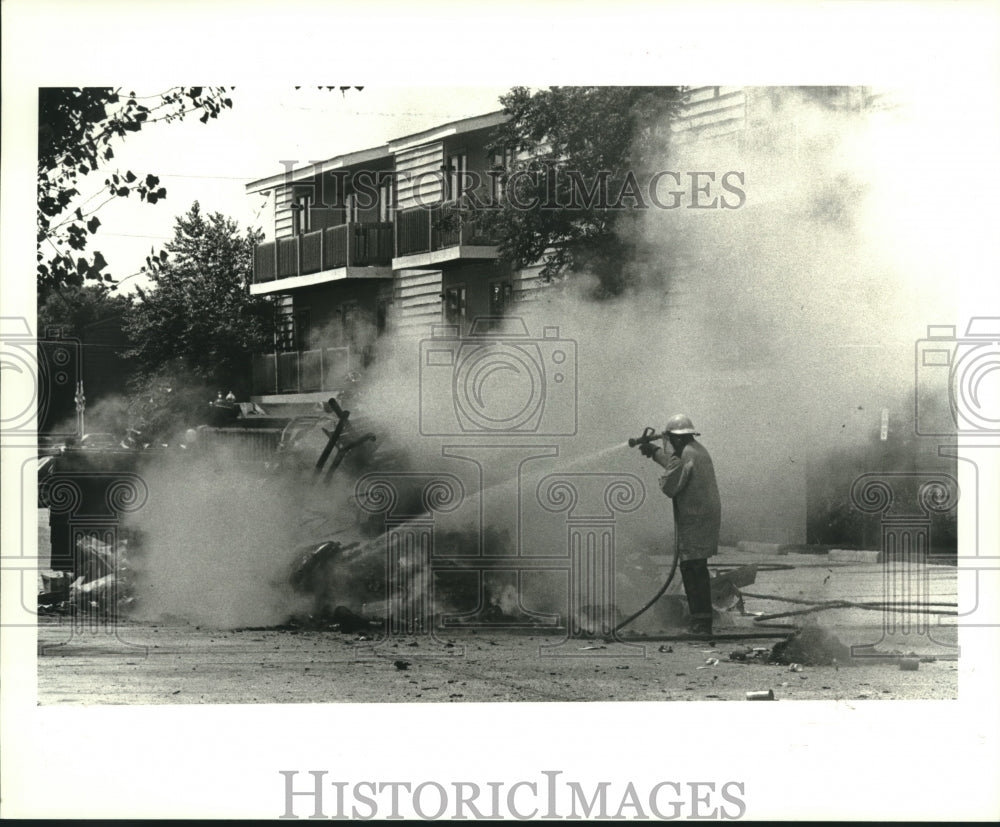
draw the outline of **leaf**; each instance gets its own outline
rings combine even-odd
[[[115,194],[120,197],[126,197],[129,195],[130,191],[128,187],[122,187],[117,190]]]
[[[107,266],[107,262],[101,253],[98,251],[94,253],[94,261],[93,268],[95,272],[105,268]]]
[[[159,179],[156,175],[148,174],[145,179],[145,183],[147,187],[151,188],[155,186],[159,183]]]
[[[101,226],[101,223],[98,217],[94,216],[87,222],[87,228],[91,234],[95,234],[99,226]]]
[[[135,181],[137,177],[135,174],[128,170],[125,175],[125,179],[127,183],[131,183]]]
[[[81,208],[77,208],[75,211],[75,215],[77,220],[82,220],[82,212]]]

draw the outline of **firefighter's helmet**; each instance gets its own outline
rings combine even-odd
[[[691,435],[696,436],[700,435],[694,428],[693,424],[690,418],[683,414],[676,414],[669,419],[665,428],[665,431],[670,434],[681,435]]]

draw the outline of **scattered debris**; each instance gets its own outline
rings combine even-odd
[[[762,701],[766,700],[771,701],[775,700],[773,690],[768,690],[759,690],[746,692],[746,700],[753,701]]]
[[[745,663],[768,663],[770,659],[770,650],[766,647],[752,647],[747,646],[729,653],[728,658],[731,661]]]
[[[803,672],[803,666],[798,663],[792,663],[789,667],[789,671],[794,672]]]
[[[60,615],[85,613],[93,616],[109,619],[123,614],[134,603],[125,552],[127,545],[123,539],[115,546],[102,542],[91,536],[82,536],[77,541],[73,572],[49,570],[40,570],[38,580],[38,614],[56,614]]]
[[[673,653],[674,651],[672,646],[665,645],[661,645],[657,650],[661,653]]]
[[[744,611],[744,601],[738,587],[751,585],[756,581],[757,565],[746,565],[715,575],[710,582],[713,608],[718,611],[739,610],[742,615]]]
[[[810,625],[796,632],[786,639],[775,644],[771,652],[770,660],[775,663],[791,665],[798,664],[809,666],[830,665],[837,663],[852,663],[851,650],[832,633],[818,626]]]
[[[69,572],[48,570],[40,570],[38,580],[38,606],[58,604],[68,600],[70,584],[73,578]]]
[[[410,662],[403,660],[397,660],[393,662],[393,664],[397,670],[406,670],[410,666]]]

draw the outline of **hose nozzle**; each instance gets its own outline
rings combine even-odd
[[[668,432],[656,433],[654,427],[648,427],[644,429],[642,436],[628,439],[628,446],[632,448],[664,438]]]

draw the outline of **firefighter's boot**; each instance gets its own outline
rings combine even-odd
[[[682,561],[680,565],[683,583],[687,597],[691,621],[688,629],[691,634],[701,636],[712,636],[713,610],[710,577],[706,559],[700,559],[687,561]]]

